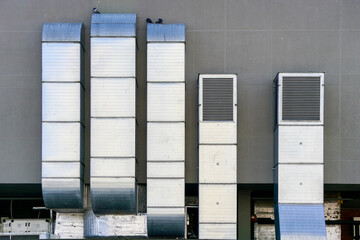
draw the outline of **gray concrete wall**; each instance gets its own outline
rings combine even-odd
[[[360,108],[360,0],[121,0],[66,0],[62,1],[48,0],[1,0],[0,5],[0,183],[40,183],[41,167],[41,31],[43,22],[84,22],[86,26],[85,96],[86,102],[86,162],[89,162],[89,36],[91,11],[94,6],[104,13],[123,13],[132,12],[138,14],[138,52],[137,69],[139,86],[138,91],[138,143],[139,161],[138,176],[139,182],[146,182],[146,18],[163,18],[166,23],[184,22],[187,28],[186,37],[186,183],[197,183],[197,73],[238,73],[238,183],[272,183],[273,147],[273,99],[272,80],[278,71],[303,72],[313,71],[326,73],[325,102],[325,183],[360,183],[360,180]]]

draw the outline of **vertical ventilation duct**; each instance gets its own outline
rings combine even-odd
[[[323,186],[324,182],[323,178],[323,135],[324,113],[324,73],[279,73],[275,80],[276,100],[275,143],[275,167],[274,165],[276,238],[279,240],[301,239],[322,240],[326,239],[326,234],[323,201]]]
[[[83,208],[83,135],[84,130],[82,114],[83,92],[83,64],[84,42],[84,29],[82,23],[47,23],[43,25],[42,40],[42,188],[44,202],[46,207],[54,209],[79,209]]]
[[[135,149],[136,127],[136,14],[93,14],[91,22],[91,154],[90,187],[92,207],[95,214],[106,213],[136,213],[137,209],[136,192],[136,153]]]
[[[237,76],[233,74],[200,74],[199,79],[199,239],[237,239]]]
[[[185,179],[185,170],[184,166],[185,160],[185,50],[185,24],[147,24],[147,31],[147,149],[147,198],[148,232],[149,237],[184,237],[185,221],[184,203]]]

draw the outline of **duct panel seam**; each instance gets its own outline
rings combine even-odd
[[[178,179],[149,179],[148,177],[147,184],[147,207],[184,207],[185,201],[185,190],[184,192],[185,187],[184,178]]]
[[[83,180],[83,176],[84,166],[82,163],[78,162],[42,162],[42,178],[79,178],[79,176],[81,180]]]
[[[202,239],[237,239],[237,227],[236,223],[234,224],[225,224],[221,223],[211,224],[200,223],[199,226],[199,235],[200,235]]]
[[[91,166],[90,173],[91,177],[134,177],[136,174],[136,162],[135,158],[91,158]]]
[[[185,176],[185,162],[148,162],[147,165],[147,178],[184,178]]]
[[[218,122],[208,121],[206,122],[199,122],[199,144],[236,144],[237,142],[237,131],[236,133],[237,126],[236,122],[230,121]]]

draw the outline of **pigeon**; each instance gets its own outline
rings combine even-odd
[[[153,23],[151,19],[149,18],[147,18],[146,21],[148,23]]]
[[[93,8],[93,13],[96,14],[100,14],[100,12],[96,9],[98,8]]]
[[[163,23],[163,19],[159,18],[158,21],[154,22],[157,24],[162,24]]]

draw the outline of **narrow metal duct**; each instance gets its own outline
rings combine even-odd
[[[47,23],[43,25],[42,40],[42,189],[44,202],[46,207],[54,209],[79,209],[83,208],[83,135],[84,130],[82,109],[83,105],[83,65],[84,43],[84,28],[82,23]]]
[[[136,213],[137,209],[136,192],[136,153],[135,149],[136,127],[136,14],[93,14],[91,22],[91,154],[90,187],[92,208],[95,214],[104,213]]]
[[[237,239],[237,130],[237,76],[234,74],[200,74],[199,77],[199,239]]]
[[[275,146],[274,180],[275,184],[275,210],[276,238],[279,240],[309,239],[314,240],[322,240],[326,239],[326,233],[323,200],[324,183],[323,158],[323,141],[324,135],[323,131],[324,119],[324,73],[279,73],[274,81],[276,93],[276,97]]]
[[[185,225],[185,166],[185,75],[185,24],[147,24],[147,31],[147,149],[147,198],[148,232],[148,237],[184,237]]]

